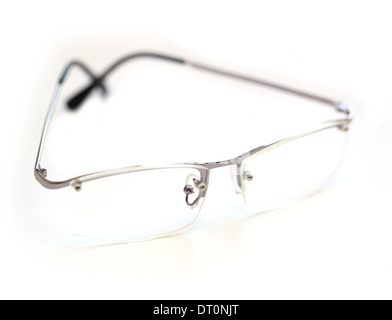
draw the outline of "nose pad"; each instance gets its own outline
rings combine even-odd
[[[241,172],[241,165],[239,164],[233,164],[235,165],[231,165],[230,168],[231,177],[235,193],[238,194],[242,194],[242,188],[243,180],[242,182],[243,176]]]
[[[196,175],[190,174],[192,175],[188,175],[184,189],[184,193],[186,194],[186,198],[185,199],[188,206],[192,208],[196,207],[199,201],[202,197],[204,194],[206,190],[206,185],[204,182],[200,181],[198,177]]]

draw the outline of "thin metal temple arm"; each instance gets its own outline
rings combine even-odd
[[[200,64],[195,62],[187,61],[183,59],[162,54],[147,52],[140,52],[142,53],[137,53],[126,56],[114,63],[104,72],[98,77],[92,76],[92,83],[69,100],[67,104],[69,108],[74,110],[80,107],[83,102],[93,90],[95,88],[99,86],[104,89],[103,82],[106,77],[120,66],[129,61],[139,58],[144,58],[146,57],[159,59],[186,65],[202,70],[233,78],[244,81],[268,87],[313,100],[335,107],[337,110],[346,114],[348,120],[352,119],[351,109],[344,103],[310,93],[302,91],[275,83],[264,80],[243,75]]]
[[[352,116],[350,108],[346,104],[327,98],[323,97],[310,93],[301,91],[297,89],[292,88],[264,80],[243,75],[223,70],[193,62],[187,62],[188,65],[193,67],[199,69],[210,72],[229,77],[263,86],[279,90],[305,98],[311,99],[337,108],[339,112],[344,112],[351,121]]]
[[[35,176],[39,182],[47,187],[50,186],[55,188],[62,187],[66,185],[65,183],[60,183],[50,182],[46,179],[47,173],[46,169],[41,168],[40,164],[41,162],[41,158],[48,130],[60,95],[63,84],[68,75],[72,68],[78,67],[82,70],[95,82],[97,78],[91,70],[87,66],[80,62],[76,61],[73,61],[67,65],[61,75],[58,81],[53,94],[49,107],[45,120],[41,136],[38,150],[35,165],[34,172]],[[99,84],[104,93],[106,90],[104,86],[101,84]]]

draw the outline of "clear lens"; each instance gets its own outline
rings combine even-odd
[[[117,241],[131,241],[148,239],[162,236],[186,227],[193,223],[197,217],[204,200],[204,191],[199,191],[196,184],[201,178],[201,172],[194,168],[160,168],[160,169],[137,171],[113,175],[108,177],[83,182],[79,185],[71,184],[69,193],[70,203],[70,210],[73,228],[73,232],[78,235],[100,240]],[[186,199],[188,189],[188,204]]]
[[[243,192],[247,205],[251,212],[256,213],[280,207],[294,202],[314,192],[323,185],[334,172],[340,164],[346,145],[347,132],[337,127],[332,127],[291,141],[266,148],[246,159],[243,163],[241,173],[243,177]]]

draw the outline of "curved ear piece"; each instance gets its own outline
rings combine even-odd
[[[96,87],[100,87],[105,95],[106,93],[106,89],[103,85],[101,81],[102,80],[95,80],[93,83],[82,90],[67,102],[67,105],[70,110],[76,110],[81,106],[83,102]]]
[[[141,52],[139,53],[131,54],[117,61],[113,64],[103,73],[98,77],[87,68],[84,64],[77,61],[72,62],[67,68],[63,75],[60,79],[60,83],[63,82],[71,66],[76,65],[83,69],[93,80],[91,84],[83,89],[78,93],[70,99],[69,99],[67,103],[67,107],[71,110],[77,110],[81,106],[83,102],[96,87],[99,87],[102,91],[103,94],[106,94],[106,89],[103,83],[103,79],[124,63],[128,61],[133,59],[146,57],[153,58],[170,61],[176,63],[185,64],[185,60],[178,58],[156,53],[146,52]]]
[[[95,85],[94,83],[85,88],[77,94],[72,98],[68,100],[67,104],[68,108],[72,110],[76,110],[80,107],[83,102],[95,87]]]

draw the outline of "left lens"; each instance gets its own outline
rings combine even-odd
[[[83,181],[75,181],[71,184],[69,192],[70,208],[73,230],[75,234],[98,240],[119,241],[132,241],[149,239],[165,235],[179,230],[188,226],[194,222],[202,205],[207,187],[204,180],[204,190],[200,191],[196,185],[206,178],[198,169],[189,167],[183,168],[166,168],[152,169],[116,174],[98,179]]]
[[[281,207],[297,201],[311,194],[321,187],[331,176],[339,166],[345,149],[347,138],[347,131],[339,127],[331,127],[297,138],[283,140],[267,147],[245,159],[241,168],[243,194],[248,207],[252,213],[256,213]]]

